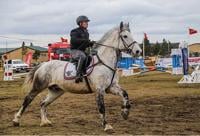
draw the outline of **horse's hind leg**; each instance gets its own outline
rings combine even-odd
[[[122,116],[125,120],[128,119],[129,111],[131,107],[129,100],[128,93],[118,85],[113,85],[110,89],[110,91],[112,94],[121,96],[123,101],[122,110],[121,114]]]
[[[19,122],[21,117],[25,110],[32,101],[41,91],[35,90],[37,89],[33,89],[28,93],[29,94],[25,96],[27,97],[25,97],[21,107],[17,113],[15,115],[13,121],[13,125],[15,126],[19,126]]]
[[[65,92],[60,88],[58,87],[60,86],[54,85],[51,86],[47,88],[49,89],[48,94],[44,101],[41,102],[41,122],[40,126],[51,126],[51,122],[47,119],[47,111],[46,109],[49,104],[50,104],[63,94]]]

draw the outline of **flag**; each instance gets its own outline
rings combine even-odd
[[[64,39],[62,36],[61,39],[62,42],[67,42],[67,39]]]
[[[189,35],[192,35],[197,33],[198,31],[194,29],[190,28],[189,29]]]
[[[144,40],[148,40],[147,34],[145,32],[144,35]]]
[[[30,67],[31,63],[32,57],[33,54],[34,53],[30,52],[26,54],[25,63],[29,65]]]

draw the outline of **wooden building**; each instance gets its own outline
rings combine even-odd
[[[33,55],[36,51],[38,55],[38,59],[34,59],[34,56],[31,62],[32,63],[39,63],[43,62],[48,61],[48,52],[47,48],[45,48],[38,46],[21,46],[23,47],[15,48],[0,48],[0,57],[1,57],[5,55],[6,55],[8,59],[20,59],[24,61],[25,61],[26,57],[27,54],[31,52]],[[1,67],[2,65],[2,59],[1,61]]]

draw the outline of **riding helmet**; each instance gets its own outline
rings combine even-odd
[[[80,23],[81,22],[85,22],[83,21],[89,22],[90,21],[87,16],[82,15],[78,17],[77,16],[76,22],[78,26]]]

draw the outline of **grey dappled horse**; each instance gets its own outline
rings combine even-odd
[[[131,106],[129,100],[127,92],[120,87],[118,83],[119,79],[116,73],[116,67],[119,56],[119,52],[124,51],[130,51],[134,54],[138,54],[141,53],[141,49],[137,43],[132,37],[129,26],[129,24],[125,24],[121,22],[119,27],[116,27],[107,32],[97,44],[96,42],[96,48],[97,54],[94,58],[95,65],[93,65],[93,71],[88,77],[90,83],[93,87],[96,94],[96,100],[101,119],[102,119],[102,123],[105,131],[112,130],[112,126],[107,123],[105,116],[104,96],[105,92],[109,92],[109,93],[121,96],[123,101],[122,112],[121,114],[124,119],[127,119],[129,114],[129,110]],[[24,84],[29,86],[28,91],[29,91],[24,100],[21,107],[14,117],[13,122],[14,126],[19,126],[19,122],[22,115],[25,110],[35,97],[45,89],[48,88],[48,94],[45,100],[41,101],[41,126],[47,126],[52,124],[47,118],[47,114],[46,109],[49,104],[50,104],[63,94],[64,92],[79,86],[79,84],[76,84],[74,80],[65,80],[63,76],[64,74],[64,68],[66,64],[71,62],[55,60],[50,61],[42,63],[42,64],[34,68],[28,75]]]

